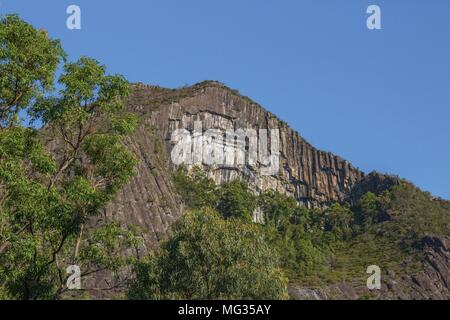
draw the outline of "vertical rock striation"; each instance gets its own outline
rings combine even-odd
[[[186,129],[193,133],[195,121],[201,121],[203,130],[214,129],[228,130],[247,129],[279,129],[280,153],[279,173],[269,176],[261,175],[261,165],[253,166],[246,165],[234,167],[214,166],[203,165],[203,169],[219,184],[235,179],[245,179],[257,193],[271,188],[291,195],[309,207],[325,205],[333,201],[343,201],[349,196],[351,188],[365,175],[345,160],[331,153],[318,150],[312,146],[284,122],[251,100],[217,82],[208,81],[189,87],[173,90],[139,84],[133,85],[133,92],[126,103],[128,111],[134,112],[139,116],[140,124],[136,133],[127,140],[127,145],[140,158],[136,176],[120,193],[116,201],[105,210],[105,216],[118,218],[124,221],[142,226],[148,233],[145,238],[151,243],[157,243],[166,233],[171,224],[181,215],[183,210],[181,202],[172,185],[170,172],[175,168],[170,158],[172,148],[171,137],[175,129]]]

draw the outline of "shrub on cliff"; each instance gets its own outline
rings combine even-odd
[[[230,218],[232,217],[241,219],[247,222],[251,222],[253,218],[253,213],[256,208],[256,198],[249,188],[248,184],[245,182],[237,180],[232,181],[222,186],[220,190],[219,201],[217,206],[217,210],[226,218]]]
[[[173,176],[174,183],[177,190],[187,207],[191,209],[200,209],[206,207],[214,208],[217,204],[218,198],[218,193],[217,188],[213,180],[207,177],[205,173],[198,167],[194,167],[189,174],[184,167],[179,167],[176,171]]]

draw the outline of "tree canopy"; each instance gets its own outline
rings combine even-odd
[[[8,15],[0,20],[0,123],[2,127],[6,127],[18,121],[18,115],[20,111],[29,107],[29,103],[34,99],[44,96],[52,87],[54,82],[54,74],[59,64],[66,56],[59,41],[50,39],[45,31],[41,30],[37,30],[29,24],[23,21],[17,15]]]
[[[72,63],[65,63],[59,81],[60,91],[54,91],[55,71],[60,63],[65,62],[65,54],[58,40],[51,40],[45,32],[39,31],[16,16],[6,16],[0,20],[0,259],[0,290],[5,297],[20,299],[37,299],[58,298],[66,290],[67,266],[73,264],[79,265],[83,275],[106,269],[115,271],[127,262],[118,253],[122,247],[137,245],[139,239],[115,222],[108,223],[93,231],[82,231],[90,218],[95,216],[114,196],[116,192],[134,173],[135,157],[122,144],[123,136],[133,131],[137,120],[122,111],[122,98],[128,94],[128,84],[124,77],[106,74],[105,67],[94,59],[83,57]],[[42,130],[22,126],[29,119],[39,120],[44,125]]]
[[[137,277],[130,290],[129,297],[133,299],[287,299],[287,281],[280,269],[278,257],[265,240],[264,234],[259,226],[233,218],[225,220],[216,211],[209,209],[190,211],[184,215],[176,225],[171,236],[147,261],[143,261],[137,265]]]

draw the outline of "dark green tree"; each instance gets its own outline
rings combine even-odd
[[[172,236],[152,255],[145,261],[139,263],[136,268],[137,276],[129,292],[129,298],[134,299],[287,299],[286,280],[278,266],[279,262],[277,256],[272,248],[266,243],[264,235],[258,225],[245,223],[241,220],[232,218],[225,220],[217,213],[210,209],[188,213],[180,219],[174,228]]]
[[[215,208],[218,201],[218,189],[212,179],[208,178],[201,168],[195,167],[189,172],[183,167],[179,167],[174,174],[174,180],[175,186],[178,192],[182,197],[184,202],[188,208],[195,209],[200,209],[206,207]]]
[[[65,58],[65,54],[61,46],[59,41],[50,39],[47,35],[45,31],[38,31],[34,27],[23,21],[17,15],[8,15],[0,20],[0,125],[5,128],[18,121],[18,115],[20,111],[29,107],[29,103],[34,99],[42,96],[51,89],[54,81],[54,74],[61,60]]]
[[[379,197],[372,192],[368,192],[361,197],[359,204],[357,208],[356,221],[362,229],[366,229],[376,221],[381,209],[381,203]]]
[[[243,181],[238,180],[234,180],[230,182],[223,185],[220,190],[220,194],[219,201],[217,206],[217,210],[226,218],[235,217],[243,220],[247,222],[251,222],[253,218],[253,213],[256,208],[256,197],[249,188],[247,183]]]
[[[265,222],[268,223],[274,223],[276,227],[281,227],[287,224],[296,219],[296,213],[299,207],[297,201],[292,197],[278,192],[273,190],[268,191],[263,193],[258,197],[258,204],[260,208],[264,214]]]
[[[350,209],[348,205],[342,205],[335,203],[328,208],[324,211],[324,225],[325,231],[331,232],[339,239],[350,239],[352,232],[351,228],[353,220],[353,213]]]

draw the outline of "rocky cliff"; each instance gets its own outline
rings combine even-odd
[[[114,202],[105,209],[103,215],[96,223],[113,218],[130,225],[140,226],[146,243],[142,253],[155,246],[167,235],[172,225],[183,213],[183,204],[172,183],[172,172],[176,167],[172,156],[176,144],[174,132],[180,129],[195,139],[198,122],[202,124],[200,135],[211,129],[217,129],[221,132],[254,129],[260,142],[262,129],[278,129],[279,149],[277,170],[268,174],[263,173],[267,165],[258,157],[254,163],[245,162],[239,165],[225,165],[205,163],[202,159],[192,162],[188,166],[199,165],[218,184],[235,179],[245,179],[256,193],[269,189],[274,189],[293,196],[307,207],[326,206],[331,203],[346,201],[355,204],[368,190],[378,194],[398,184],[399,178],[374,173],[366,175],[345,160],[331,153],[317,150],[284,122],[251,100],[217,82],[209,81],[192,86],[178,89],[168,89],[140,84],[132,85],[132,95],[126,100],[126,110],[139,116],[138,130],[124,142],[135,153],[139,160],[135,176],[119,194]],[[384,276],[382,289],[371,298],[395,298],[416,299],[431,298],[450,299],[448,272],[450,265],[448,239],[430,237],[424,239],[424,258],[420,271],[410,275],[399,275],[387,270]],[[364,282],[344,282],[319,288],[304,287],[300,284],[290,284],[291,297],[302,299],[358,299],[367,298],[367,289]],[[249,137],[245,137],[245,159],[254,150],[256,141]],[[213,147],[214,153],[219,149],[226,154],[230,142]],[[101,287],[105,277],[98,277],[92,281],[92,287]],[[377,222],[392,220],[391,212],[387,211]],[[202,155],[206,152],[204,145],[198,150]],[[191,151],[196,151],[194,142]],[[273,144],[273,136],[268,144]]]
[[[185,129],[193,133],[196,120],[201,122],[203,131],[210,129],[230,130],[247,129],[279,129],[279,171],[270,175],[260,175],[263,164],[235,166],[221,166],[201,164],[203,168],[218,184],[235,179],[246,179],[256,192],[273,189],[290,194],[307,206],[321,206],[334,201],[342,201],[347,198],[352,187],[365,175],[347,161],[331,153],[318,150],[312,146],[284,122],[251,100],[217,82],[208,81],[189,87],[173,90],[139,84],[133,85],[132,94],[127,101],[127,109],[139,116],[140,124],[136,133],[127,140],[127,145],[140,158],[136,176],[120,193],[115,203],[106,209],[105,214],[143,227],[149,233],[145,235],[149,243],[156,243],[167,231],[170,226],[182,212],[182,205],[172,186],[170,173],[174,166],[170,157],[173,146],[172,133],[177,129]]]

